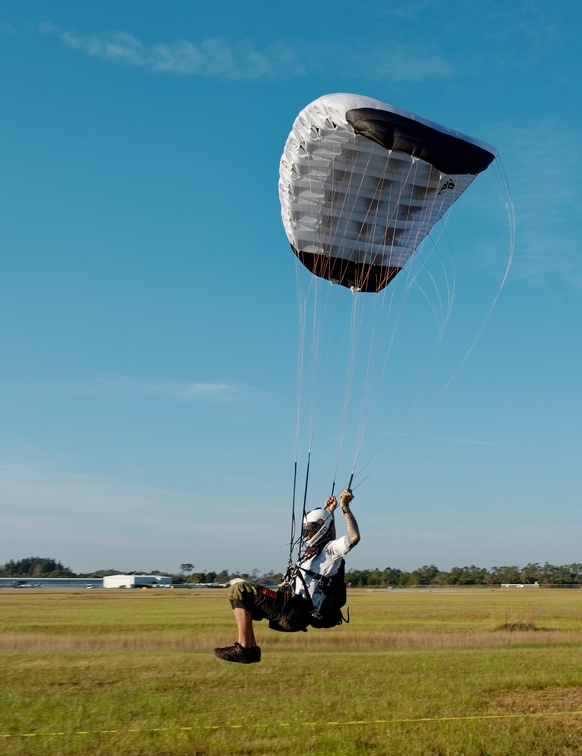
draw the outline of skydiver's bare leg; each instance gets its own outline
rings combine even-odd
[[[257,646],[253,625],[252,613],[241,607],[232,608],[238,631],[238,643],[245,648],[249,648]]]

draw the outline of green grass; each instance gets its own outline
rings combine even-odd
[[[226,664],[211,656],[212,646],[231,644],[236,638],[225,591],[54,591],[0,590],[0,754],[81,754],[166,755],[283,754],[392,754],[400,756],[434,754],[506,754],[517,755],[582,753],[582,595],[577,591],[539,590],[521,591],[480,589],[450,592],[357,591],[349,594],[352,623],[335,629],[289,635],[270,632],[264,622],[256,627],[264,658],[259,665]]]

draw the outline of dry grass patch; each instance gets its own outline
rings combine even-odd
[[[539,689],[513,690],[501,691],[496,696],[494,702],[498,711],[508,713],[546,714],[567,713],[571,712],[578,713],[582,712],[582,686],[570,686],[568,687],[550,687]],[[582,719],[579,724],[582,730]]]
[[[191,630],[162,634],[155,634],[144,631],[129,635],[121,633],[96,634],[92,636],[64,635],[48,635],[40,633],[6,633],[0,636],[0,652],[32,652],[36,653],[55,652],[59,653],[78,652],[125,652],[158,651],[162,645],[165,652],[204,652],[216,646],[216,634],[200,633]]]
[[[522,632],[538,632],[542,631],[549,632],[553,631],[549,628],[542,628],[538,627],[532,622],[523,621],[517,620],[519,621],[507,621],[499,625],[495,629],[495,631]]]
[[[581,746],[582,730],[582,686],[571,686],[569,687],[552,687],[535,689],[502,691],[495,696],[493,703],[496,711],[500,714],[510,715],[521,714],[531,717],[535,717],[534,726],[558,733],[576,744],[576,753],[580,752],[577,748]]]

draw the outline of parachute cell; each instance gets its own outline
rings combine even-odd
[[[313,274],[357,291],[379,292],[395,277],[431,230],[479,173],[486,169],[496,156],[495,148],[372,98],[348,94],[333,94],[316,99],[299,114],[287,141],[280,165],[279,193],[284,227],[294,254]]]

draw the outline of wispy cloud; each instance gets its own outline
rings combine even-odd
[[[225,403],[241,402],[255,392],[250,387],[224,382],[200,382],[152,380],[123,377],[108,377],[85,383],[70,384],[69,391],[80,396],[115,396],[119,397],[136,396],[166,399],[188,403],[202,402]]]
[[[219,36],[196,41],[180,40],[169,42],[145,42],[130,33],[119,31],[86,34],[64,29],[46,22],[41,28],[42,33],[53,35],[69,48],[83,54],[114,64],[140,68],[152,73],[248,80],[290,78],[324,72],[332,66],[334,71],[349,76],[356,70],[359,77],[366,76],[391,82],[441,79],[452,75],[451,65],[440,56],[409,44],[372,47],[360,52],[346,48],[338,52],[338,47],[325,40],[314,40],[309,43],[280,39],[259,49],[251,39],[231,40]]]

